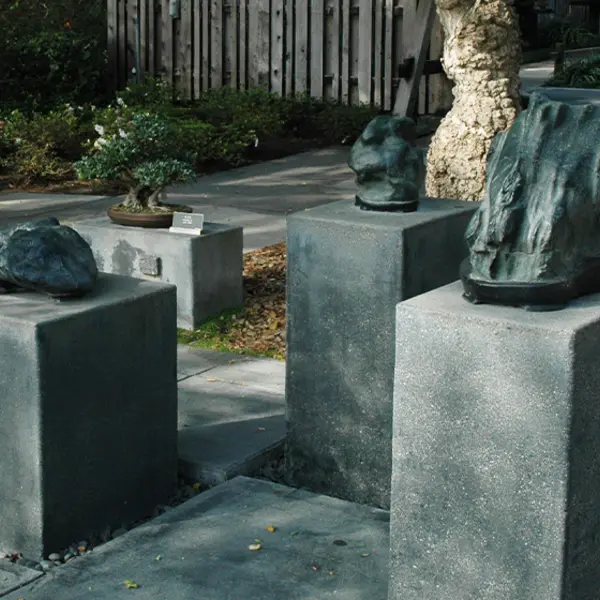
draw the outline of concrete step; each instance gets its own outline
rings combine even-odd
[[[285,363],[275,360],[249,357],[179,346],[178,351],[179,409],[178,436],[180,467],[184,475],[208,487],[213,486],[239,475],[255,475],[265,465],[282,454],[286,431],[285,420]]]
[[[85,555],[57,568],[23,588],[6,596],[6,600],[88,600],[113,600],[128,592],[124,583],[127,579],[140,587],[131,591],[137,600],[163,599],[176,600],[217,600],[253,598],[263,600],[383,600],[387,598],[388,576],[389,516],[387,512],[255,479],[238,477],[198,496]],[[261,539],[262,549],[253,552],[248,547]],[[265,529],[270,524],[276,528],[272,534]]]

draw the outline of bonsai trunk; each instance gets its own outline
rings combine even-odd
[[[521,55],[520,38],[517,19],[509,0],[436,0],[437,11],[445,34],[443,64],[448,77],[455,82],[453,92],[455,99],[452,108],[440,125],[433,138],[429,149],[426,191],[429,196],[473,200],[480,200],[484,194],[486,158],[492,140],[495,135],[511,126],[519,111],[519,71]]]
[[[139,185],[134,187],[130,187],[129,191],[123,203],[124,206],[128,208],[141,211],[145,208],[160,208],[160,196],[164,189],[164,187],[153,189],[147,186]]]

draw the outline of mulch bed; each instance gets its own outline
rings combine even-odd
[[[240,311],[223,315],[193,332],[179,331],[179,341],[201,347],[252,355],[272,357],[281,360],[285,359],[286,292],[286,244],[282,242],[247,254],[244,258],[244,308]]]

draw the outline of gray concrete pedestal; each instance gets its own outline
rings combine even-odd
[[[120,276],[101,274],[92,292],[82,298],[58,303],[38,293],[0,295],[0,551],[21,552],[28,558],[38,559],[103,530],[150,516],[156,505],[168,502],[175,490],[177,471],[177,383],[176,296],[174,287]]]
[[[201,236],[173,233],[166,229],[149,229],[117,225],[105,218],[74,222],[73,227],[91,246],[100,271],[174,284],[177,288],[177,327],[190,330],[197,329],[207,320],[226,310],[242,308],[243,302],[243,241],[242,228],[207,222]]]
[[[600,597],[600,333],[600,295],[581,298],[560,312],[530,312],[517,308],[468,304],[462,297],[462,284],[456,283],[398,304],[397,321],[391,528],[391,580],[389,600],[590,600]]]
[[[287,361],[286,390],[288,433],[286,460],[288,475],[292,481],[313,491],[380,507],[388,507],[391,471],[392,405],[394,358],[394,324],[395,306],[398,302],[457,279],[460,261],[466,256],[465,230],[477,204],[449,200],[423,199],[419,211],[411,213],[379,213],[357,209],[351,200],[333,203],[292,215],[288,219]]]

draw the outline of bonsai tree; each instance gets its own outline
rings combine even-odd
[[[95,129],[99,136],[93,146],[91,153],[76,163],[75,167],[79,178],[89,180],[95,179],[106,182],[123,181],[129,188],[128,194],[119,209],[131,212],[149,212],[172,211],[174,207],[167,205],[161,205],[160,198],[164,189],[171,184],[187,182],[195,178],[192,155],[180,149],[178,142],[178,134],[167,120],[157,115],[145,114],[136,114],[113,135],[108,134],[103,126],[97,124]]]

